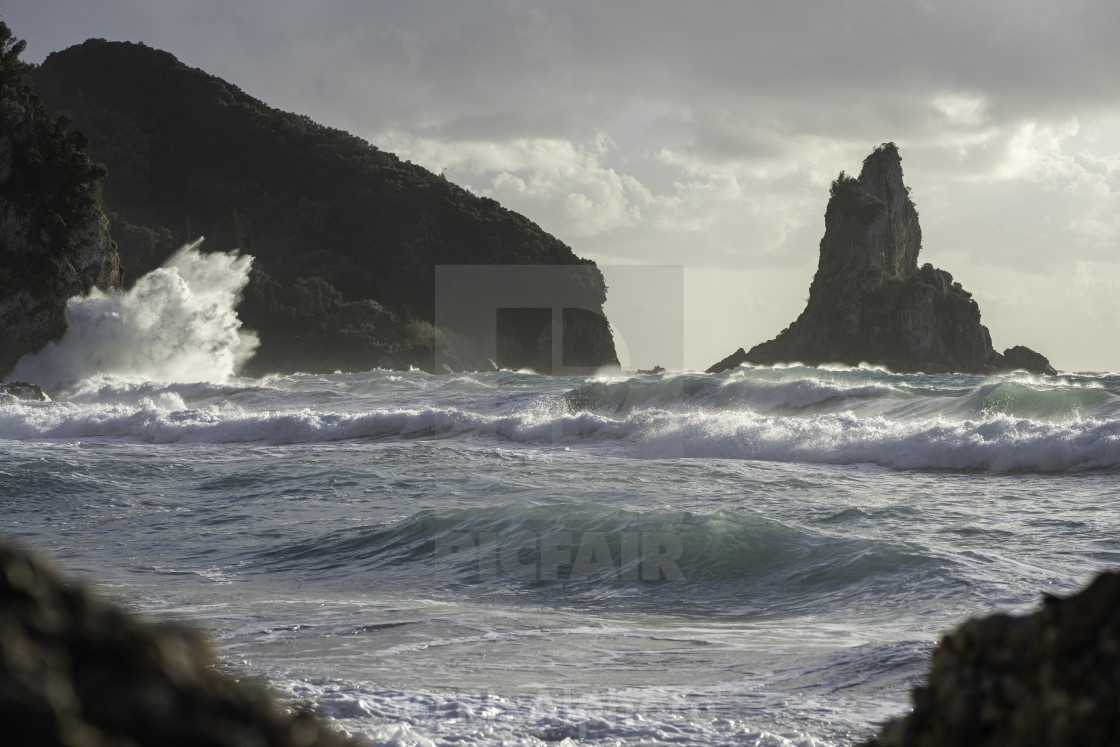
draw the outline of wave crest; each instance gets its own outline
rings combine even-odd
[[[24,356],[12,372],[10,378],[35,382],[48,389],[99,374],[169,382],[190,381],[226,382],[254,352],[259,342],[254,334],[243,330],[235,308],[247,280],[253,257],[226,253],[201,254],[201,239],[178,250],[163,266],[141,277],[130,291],[93,291],[87,296],[71,298],[66,307],[67,329],[62,339],[48,344],[41,352]]]

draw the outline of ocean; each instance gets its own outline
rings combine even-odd
[[[718,375],[675,372],[563,378],[505,371],[447,375],[382,371],[177,383],[98,373],[57,386],[49,403],[0,396],[0,488],[6,537],[53,555],[58,565],[134,611],[202,628],[215,640],[224,669],[266,680],[280,694],[382,744],[629,744],[844,745],[873,734],[881,720],[903,713],[939,636],[970,616],[1033,609],[1045,593],[1069,593],[1120,558],[1120,374],[985,377],[900,375],[870,368],[833,369],[741,368]]]
[[[31,402],[0,393],[0,503],[5,537],[50,554],[64,571],[147,618],[193,625],[213,638],[223,670],[265,681],[288,702],[317,711],[345,730],[387,745],[846,745],[872,735],[882,721],[903,713],[939,636],[971,616],[1032,610],[1045,594],[1068,594],[1120,560],[1120,374],[1087,372],[1045,376],[899,375],[875,368],[741,368],[715,375],[692,372],[555,377],[510,371],[437,375],[389,371],[241,378],[234,373],[257,345],[234,311],[252,259],[199,253],[195,244],[125,291],[71,299],[66,337],[20,362],[10,378],[40,382],[52,400]]]

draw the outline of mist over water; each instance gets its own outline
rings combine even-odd
[[[200,253],[201,238],[177,251],[163,266],[143,276],[130,290],[93,291],[87,296],[71,298],[66,307],[67,330],[63,338],[20,360],[9,378],[36,382],[48,390],[99,374],[167,382],[199,381],[226,382],[253,354],[259,342],[253,333],[243,330],[235,308],[246,284],[253,258],[232,253]]]

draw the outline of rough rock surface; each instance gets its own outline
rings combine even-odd
[[[879,736],[865,743],[863,747],[956,747],[960,745],[1039,747],[1051,745],[1120,745],[1120,599],[1120,573],[1103,573],[1084,590],[1068,598],[1047,597],[1041,609],[1024,618],[1002,614],[968,621],[944,638],[933,654],[927,685],[915,689],[913,713],[886,725]]]
[[[293,713],[281,706],[263,689],[214,671],[209,647],[198,636],[180,628],[149,623],[114,608],[82,589],[62,582],[43,561],[0,542],[0,719],[4,744],[97,747],[112,745],[261,745],[356,745],[308,713]]]
[[[14,381],[16,382],[0,383],[0,395],[9,395],[18,399],[34,401],[49,401],[49,397],[44,393],[41,387],[35,384],[23,381]]]
[[[27,219],[14,214],[4,199],[0,196],[0,253],[18,259],[18,265],[9,265],[0,286],[0,375],[10,371],[23,355],[40,350],[49,342],[60,338],[66,329],[65,307],[70,298],[88,293],[93,288],[107,289],[119,285],[119,261],[116,246],[108,234],[108,219],[102,214],[92,216],[87,224],[74,230],[78,251],[69,258],[56,257],[50,240],[31,231]]]
[[[746,362],[758,365],[795,362],[811,365],[831,363],[883,365],[896,372],[959,373],[991,373],[1019,368],[1038,373],[1056,373],[1044,357],[1027,348],[1015,347],[1001,355],[993,349],[988,329],[980,323],[980,310],[970,294],[947,272],[926,264],[919,269],[917,259],[922,243],[918,215],[903,179],[900,156],[894,143],[886,143],[866,158],[859,179],[842,174],[833,184],[825,216],[826,230],[820,244],[818,269],[811,284],[807,306],[797,320],[775,338],[745,351],[741,348],[707,370],[713,374]]]

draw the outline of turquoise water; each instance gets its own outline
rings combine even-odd
[[[6,536],[51,553],[68,572],[90,579],[112,597],[155,618],[186,621],[213,634],[225,666],[265,677],[284,696],[315,707],[348,731],[395,744],[673,743],[839,745],[870,735],[880,720],[901,713],[939,635],[971,615],[1035,607],[1042,593],[1065,593],[1120,561],[1120,375],[1087,373],[1045,377],[904,376],[871,369],[740,369],[722,374],[556,378],[509,372],[446,376],[382,371],[182,385],[99,375],[66,384],[43,403],[0,398],[0,494]]]

